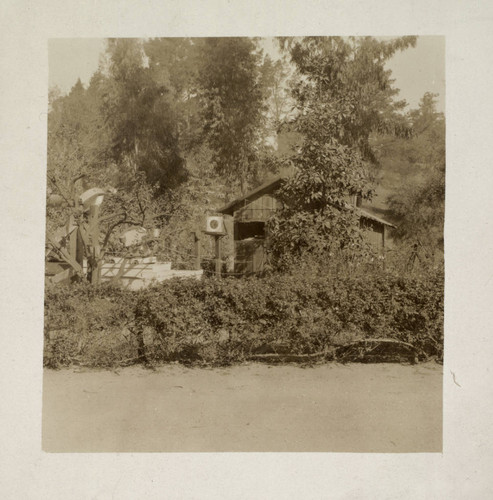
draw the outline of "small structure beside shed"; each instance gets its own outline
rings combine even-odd
[[[282,203],[276,197],[276,191],[280,188],[286,177],[280,176],[263,184],[240,198],[236,199],[219,209],[219,213],[233,217],[234,235],[234,273],[247,275],[262,272],[267,262],[266,241],[268,237],[265,226],[267,221],[274,212],[282,208]],[[390,223],[376,216],[367,210],[360,207],[355,199],[355,206],[360,215],[360,225],[366,229],[365,236],[370,243],[378,247],[383,254],[388,236],[387,229],[394,226]]]
[[[48,200],[48,206],[62,206],[73,209],[65,226],[57,229],[52,233],[47,231],[45,261],[45,278],[48,283],[57,284],[68,284],[75,280],[85,277],[90,278],[93,284],[110,281],[119,283],[129,289],[136,290],[154,283],[173,278],[200,278],[203,273],[198,264],[194,270],[171,269],[171,262],[158,262],[156,257],[133,255],[130,249],[140,244],[150,235],[154,238],[159,237],[159,229],[154,229],[150,232],[141,226],[128,229],[119,238],[127,249],[121,256],[107,254],[101,247],[99,208],[103,201],[105,193],[102,189],[92,187],[71,203],[68,199],[51,196]],[[198,251],[198,247],[195,239],[195,250]],[[145,251],[145,246],[139,249]]]

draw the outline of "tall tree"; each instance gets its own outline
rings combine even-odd
[[[385,63],[394,53],[415,43],[415,37],[406,37],[384,42],[371,38],[308,37],[301,39],[280,39],[281,45],[288,50],[300,76],[292,91],[297,103],[298,113],[292,125],[303,137],[303,143],[288,161],[294,168],[294,174],[287,182],[280,194],[284,201],[284,208],[270,223],[276,253],[306,251],[322,255],[334,249],[354,249],[366,250],[357,222],[358,218],[350,201],[350,197],[370,198],[371,163],[376,163],[376,157],[370,145],[370,134],[375,130],[387,130],[397,134],[407,134],[409,126],[400,112],[406,103],[393,100],[398,90],[393,88],[390,71],[385,69]]]
[[[259,162],[259,153],[262,146],[261,130],[264,117],[264,97],[261,74],[261,55],[254,40],[249,38],[207,38],[202,41],[200,53],[201,63],[198,81],[202,90],[204,106],[203,116],[208,143],[213,155],[213,159],[217,172],[227,178],[230,183],[239,185],[242,192],[246,190],[249,182],[255,177]]]
[[[321,140],[329,139],[337,139],[340,143],[359,150],[365,160],[375,163],[376,159],[370,144],[369,138],[372,131],[385,131],[400,135],[407,135],[410,131],[408,124],[401,112],[407,103],[395,100],[398,90],[394,88],[390,70],[386,69],[385,64],[396,52],[415,45],[416,37],[409,36],[383,41],[370,37],[306,37],[302,39],[280,39],[280,44],[289,51],[292,61],[297,67],[300,77],[293,91],[297,101],[299,114],[297,125],[298,130],[306,136],[317,137]]]
[[[135,171],[144,171],[150,184],[159,183],[160,193],[173,188],[186,178],[183,159],[180,153],[177,118],[169,97],[169,88],[164,84],[155,80],[146,60],[141,41],[134,39],[109,39],[107,51],[108,55],[108,77],[105,88],[103,109],[112,133],[112,149],[114,162],[121,163],[125,158]]]
[[[286,60],[285,56],[275,61],[272,60],[269,55],[266,55],[262,67],[262,74],[267,95],[269,109],[268,114],[271,121],[271,125],[276,131],[288,117],[294,106],[294,102],[289,91],[289,81],[292,74],[292,70]]]
[[[153,80],[159,85],[164,85],[168,90],[168,100],[174,109],[178,124],[180,147],[183,154],[187,155],[195,148],[201,146],[202,142],[203,121],[200,115],[200,103],[198,87],[198,74],[201,63],[198,52],[203,39],[181,38],[153,38],[145,41],[143,45]]]

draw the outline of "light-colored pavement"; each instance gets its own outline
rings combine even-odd
[[[307,368],[253,364],[217,369],[186,368],[178,365],[164,366],[152,371],[137,367],[122,369],[116,373],[109,371],[45,370],[44,375],[43,416],[43,450],[50,452],[214,452],[224,451],[329,452],[439,452],[442,448],[442,366],[431,363],[417,366],[404,366],[395,364],[351,365],[330,364]]]

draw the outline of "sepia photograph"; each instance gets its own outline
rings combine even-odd
[[[493,4],[450,0],[414,0],[408,3],[268,0],[145,1],[109,0],[94,2],[6,0],[2,6],[0,57],[0,187],[1,379],[0,498],[73,499],[372,499],[491,498],[493,389],[491,382],[493,267],[490,213],[493,205],[491,64]]]
[[[306,36],[302,37],[62,38],[48,40],[49,74],[47,148],[42,440],[44,452],[331,452],[392,453],[442,452],[442,388],[444,343],[445,79],[445,36]]]

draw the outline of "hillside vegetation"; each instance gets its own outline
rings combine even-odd
[[[98,186],[107,190],[102,216],[123,215],[103,226],[107,251],[119,251],[118,233],[133,225],[163,229],[159,245],[154,249],[161,258],[186,264],[191,255],[190,231],[203,229],[203,216],[279,172],[302,173],[306,167],[318,169],[329,189],[334,190],[335,180],[331,172],[336,157],[324,157],[323,149],[328,143],[339,149],[339,159],[347,165],[347,181],[334,196],[361,194],[365,203],[400,226],[393,238],[441,250],[442,240],[445,152],[443,115],[436,112],[433,94],[425,94],[418,109],[405,113],[405,101],[398,101],[391,74],[384,66],[394,53],[415,44],[416,37],[405,37],[383,42],[372,38],[307,37],[278,39],[281,59],[274,61],[262,51],[259,39],[239,38],[177,39],[108,39],[105,56],[86,89],[79,80],[66,96],[53,87],[50,92],[50,110],[48,120],[48,196],[56,195],[70,202],[86,188]],[[69,210],[60,206],[48,206],[47,225],[49,232],[66,223]],[[211,255],[210,241],[202,241],[204,256]]]

